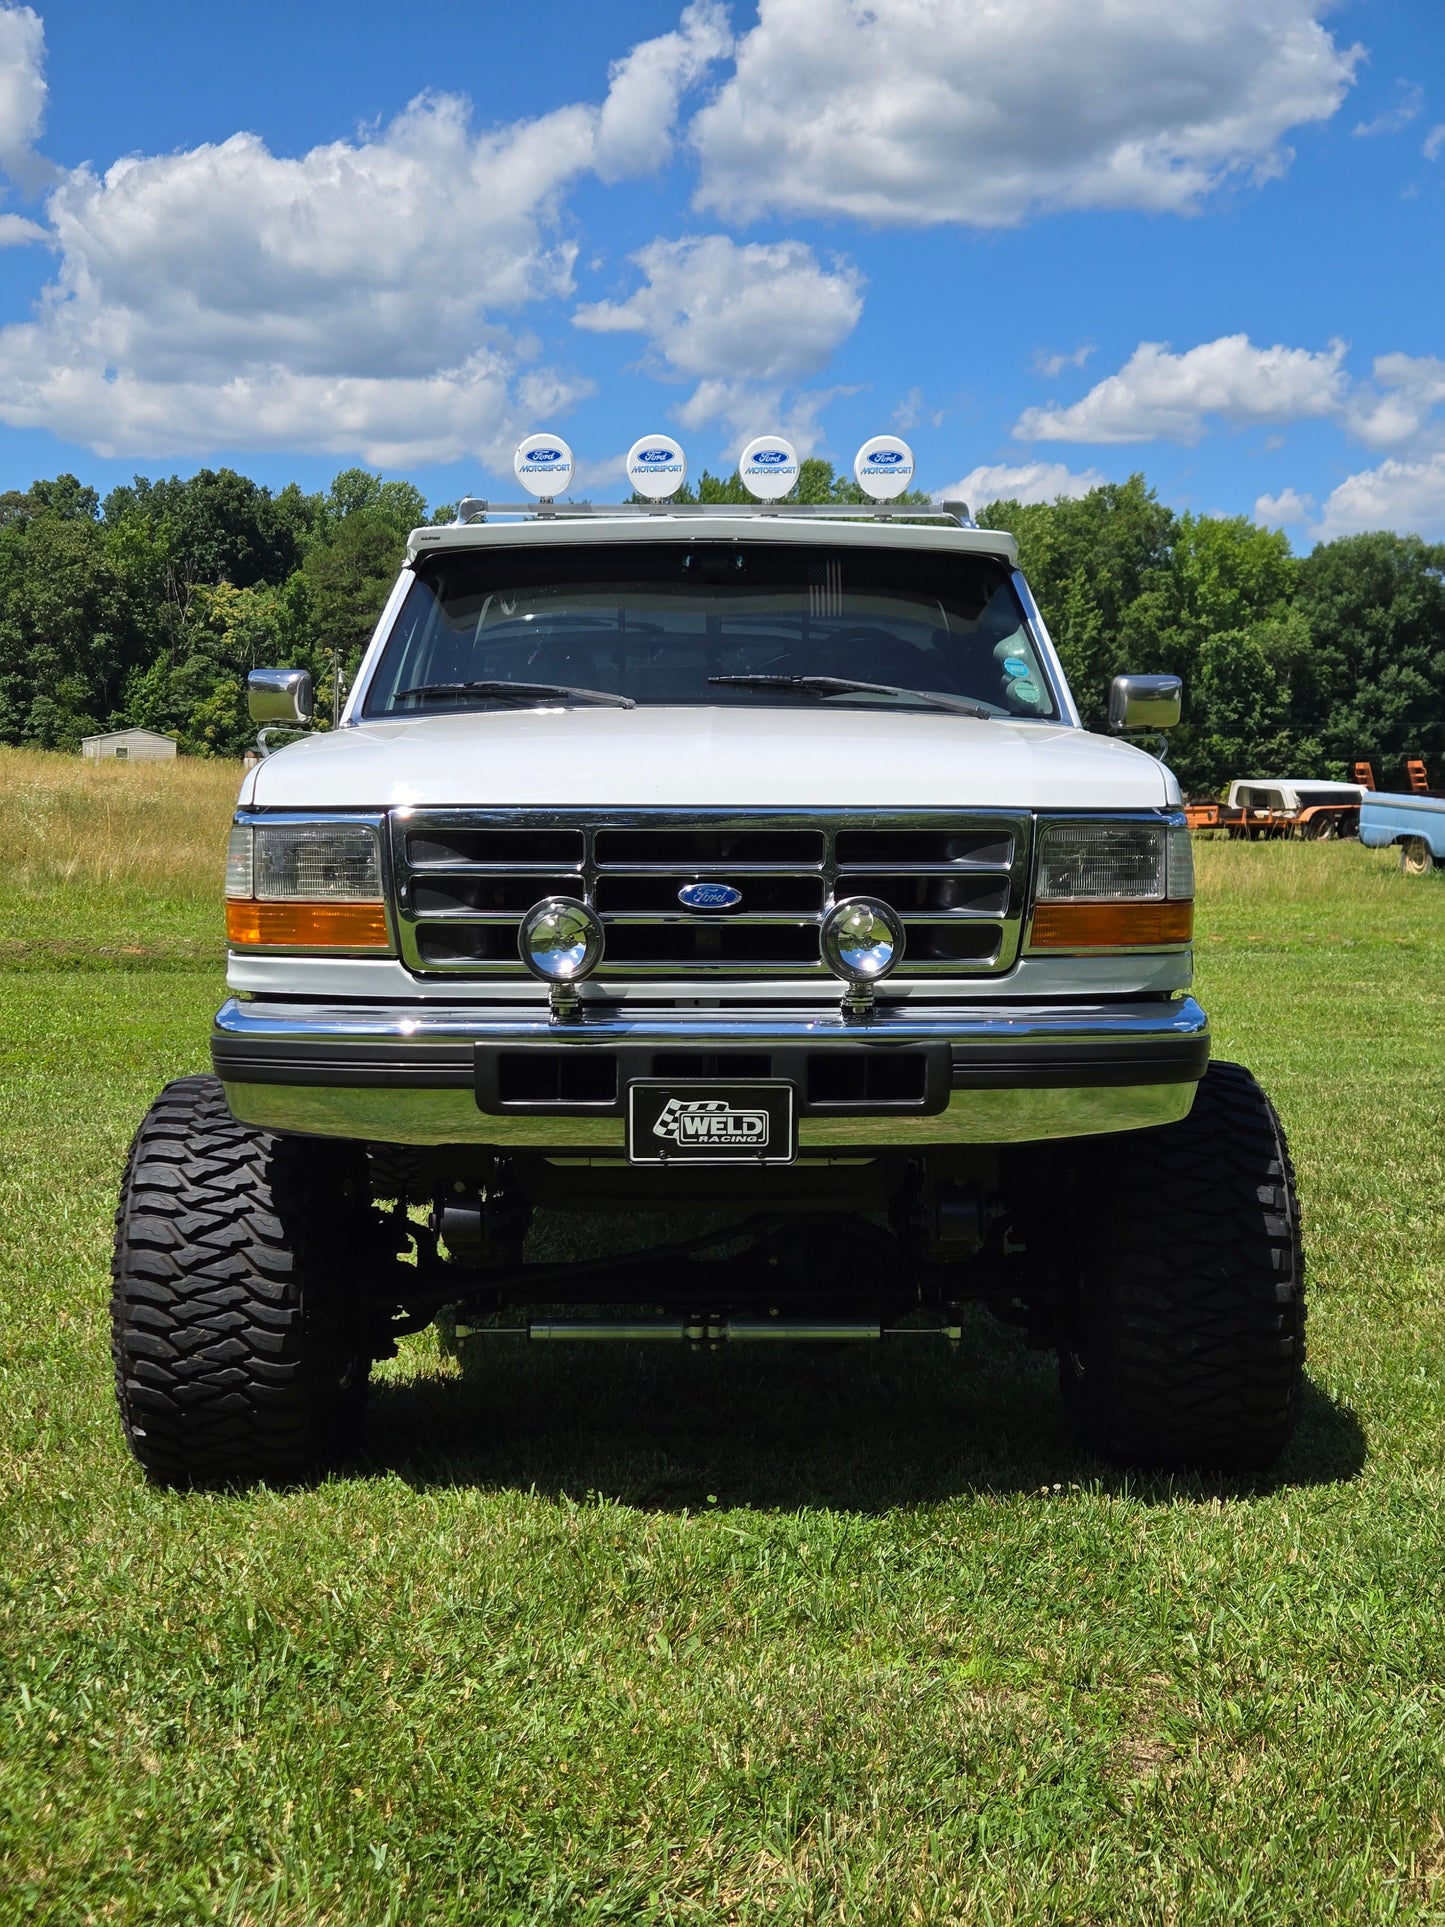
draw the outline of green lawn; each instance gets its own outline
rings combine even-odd
[[[5,1298],[0,1375],[0,1921],[869,1923],[1445,1921],[1445,876],[1409,881],[1357,845],[1202,849],[1199,977],[1220,1052],[1251,1063],[1275,1096],[1295,1147],[1311,1254],[1310,1384],[1303,1426],[1276,1478],[1255,1488],[1139,1481],[1083,1458],[1063,1436],[1050,1364],[980,1317],[956,1360],[911,1351],[799,1359],[504,1355],[465,1380],[426,1335],[385,1371],[373,1405],[368,1466],[314,1490],[180,1498],[149,1490],[126,1457],[112,1406],[105,1307],[110,1212],[129,1132],[164,1079],[200,1067],[220,984],[216,904],[201,892],[169,894],[154,919],[125,891],[36,879],[0,903],[0,1270]]]

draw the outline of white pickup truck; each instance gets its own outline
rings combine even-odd
[[[1132,1463],[1252,1468],[1272,1462],[1290,1434],[1303,1359],[1302,1265],[1290,1163],[1275,1112],[1246,1070],[1210,1060],[1206,1015],[1190,995],[1194,874],[1176,779],[1146,748],[1085,731],[1009,535],[974,528],[965,511],[542,505],[416,530],[338,727],[267,754],[242,785],[228,865],[229,990],[212,1035],[214,1073],[171,1084],[139,1127],[123,1183],[114,1264],[114,1352],[124,1430],[141,1465],[169,1484],[295,1478],[335,1463],[356,1444],[370,1363],[444,1310],[508,1343],[612,1338],[719,1345],[956,1334],[969,1303],[983,1304],[1058,1354],[1066,1414],[1087,1447]],[[538,1257],[537,1212],[676,1213],[676,1238],[564,1266]],[[1178,718],[1177,679],[1120,676],[1110,694],[1116,729],[1151,731]],[[257,720],[305,725],[310,683],[299,671],[259,671],[251,681]]]

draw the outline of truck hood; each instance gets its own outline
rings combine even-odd
[[[264,760],[247,778],[241,801],[263,808],[376,808],[406,805],[464,807],[874,808],[1140,809],[1178,803],[1179,788],[1171,773],[1152,756],[1130,745],[1067,727],[912,711],[736,707],[567,708],[487,711],[368,722],[304,738]]]

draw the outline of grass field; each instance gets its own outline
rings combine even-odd
[[[1050,1364],[980,1318],[956,1360],[907,1353],[797,1359],[517,1356],[463,1378],[424,1335],[381,1374],[364,1467],[313,1490],[177,1498],[149,1490],[125,1456],[111,1400],[105,1303],[110,1214],[128,1135],[163,1080],[201,1067],[220,982],[218,844],[236,784],[235,768],[86,769],[75,762],[0,752],[0,1494],[0,1922],[489,1923],[1326,1922],[1445,1921],[1445,876],[1411,881],[1358,845],[1201,846],[1199,981],[1221,1053],[1250,1062],[1274,1094],[1295,1147],[1312,1261],[1309,1384],[1303,1427],[1275,1478],[1249,1487],[1127,1478],[1075,1452],[1063,1435]]]

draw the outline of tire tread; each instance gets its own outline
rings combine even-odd
[[[131,1144],[116,1215],[112,1276],[112,1350],[122,1425],[131,1450],[153,1481],[172,1486],[294,1481],[331,1465],[354,1441],[365,1391],[366,1351],[360,1348],[352,1381],[336,1378],[338,1321],[345,1321],[344,1294],[362,1292],[367,1274],[356,1237],[366,1225],[363,1209],[346,1210],[342,1192],[362,1167],[356,1147],[277,1138],[236,1121],[214,1076],[193,1076],[169,1084],[157,1099]]]
[[[1135,1463],[1235,1471],[1263,1469],[1278,1457],[1294,1425],[1304,1360],[1304,1269],[1293,1170],[1282,1128],[1269,1100],[1250,1073],[1237,1063],[1211,1063],[1187,1118],[1174,1125],[1116,1140],[1113,1152],[1096,1152],[1082,1160],[1083,1195],[1106,1199],[1095,1224],[1073,1332],[1060,1353],[1066,1403],[1085,1441],[1113,1458]]]

